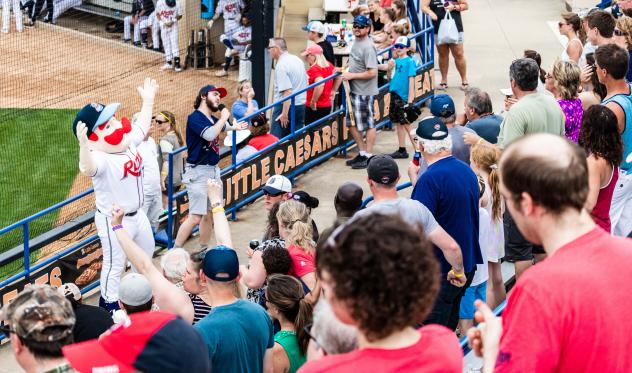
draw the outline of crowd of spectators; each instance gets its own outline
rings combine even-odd
[[[118,295],[121,310],[112,315],[101,309],[84,304],[77,285],[65,284],[55,291],[50,286],[32,285],[0,312],[17,362],[28,372],[102,371],[112,369],[145,371],[316,372],[380,371],[463,372],[463,355],[456,335],[466,336],[475,353],[484,358],[484,372],[575,371],[627,372],[632,368],[628,337],[631,324],[627,313],[632,304],[626,286],[612,286],[632,264],[632,215],[632,91],[626,79],[629,68],[629,52],[612,38],[615,21],[608,12],[592,11],[584,19],[564,13],[558,27],[570,42],[547,74],[536,51],[528,51],[508,67],[510,89],[502,115],[494,113],[489,93],[469,85],[462,73],[465,97],[461,114],[449,94],[436,94],[429,103],[430,115],[418,121],[411,109],[414,70],[407,37],[395,39],[394,59],[378,62],[370,21],[393,12],[395,27],[405,27],[405,5],[399,0],[392,0],[393,11],[382,9],[383,1],[369,1],[370,16],[355,16],[349,71],[295,99],[292,112],[290,101],[276,107],[271,121],[263,113],[242,121],[258,109],[249,80],[241,82],[232,114],[222,102],[227,90],[207,84],[198,93],[182,139],[172,113],[162,110],[153,120],[166,133],[157,144],[148,136],[145,156],[163,159],[144,168],[155,189],[148,188],[148,212],[162,203],[159,191],[165,189],[165,156],[181,145],[188,146],[173,186],[187,186],[190,213],[179,229],[175,248],[163,255],[159,269],[122,226],[112,231],[136,272],[122,278]],[[343,82],[349,82],[352,111],[346,118],[360,153],[348,163],[354,169],[366,168],[366,184],[373,201],[363,208],[363,187],[351,182],[341,183],[332,199],[337,218],[321,231],[311,214],[321,203],[306,191],[297,191],[285,175],[273,175],[262,186],[264,202],[260,212],[267,216],[266,226],[250,244],[247,264],[240,265],[225,212],[219,166],[219,143],[227,130],[249,130],[251,138],[237,156],[244,160],[291,133],[290,115],[296,128],[331,113],[333,94]],[[310,67],[288,52],[284,39],[272,38],[267,49],[277,62],[275,94],[279,100],[335,73],[323,50],[319,24],[307,25],[311,43],[302,55]],[[376,135],[372,112],[379,70],[395,68],[390,87],[400,149],[389,155],[372,153]],[[407,158],[406,136],[417,154],[406,171],[413,186],[409,199],[396,190],[402,176],[394,158]],[[514,263],[516,284],[507,295],[500,262]],[[199,246],[190,253],[182,249],[197,224],[199,228]],[[116,204],[112,209],[112,225],[120,226],[125,212]],[[463,0],[441,5],[453,13],[468,9]],[[580,94],[594,91],[595,104],[587,105]],[[502,319],[491,310],[507,300]],[[436,3],[426,3],[437,19]]]

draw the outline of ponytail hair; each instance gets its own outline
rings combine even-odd
[[[267,281],[266,296],[266,301],[275,306],[282,315],[286,319],[294,324],[294,330],[296,334],[301,355],[305,357],[309,341],[309,337],[304,329],[312,320],[313,308],[311,304],[306,301],[303,286],[300,281],[294,277],[288,275],[276,274],[268,277]]]
[[[537,63],[540,72],[539,74],[539,78],[542,83],[545,83],[546,77],[546,71],[541,67],[542,59],[540,54],[537,51],[528,49],[524,51],[524,56],[525,58],[529,58],[533,60]]]
[[[486,172],[489,176],[487,181],[490,187],[492,194],[492,219],[495,220],[500,219],[502,214],[502,198],[499,189],[499,178],[497,166],[500,156],[500,151],[494,146],[483,144],[472,146],[471,153],[471,160],[481,169]]]
[[[287,200],[282,202],[277,213],[277,217],[280,226],[282,225],[287,230],[288,234],[286,238],[288,245],[296,245],[311,253],[315,251],[314,247],[313,236],[312,221],[309,208],[304,204],[295,200]]]

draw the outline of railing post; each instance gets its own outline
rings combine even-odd
[[[290,118],[291,130],[291,134],[294,135],[295,131],[295,120],[296,116],[295,109],[296,111],[295,102],[295,97],[297,96],[293,96],[290,100],[291,104],[290,109]]]
[[[237,146],[236,139],[237,141],[237,130],[232,130],[232,132],[231,137],[232,135],[231,154],[232,164],[234,165],[236,164]]]
[[[173,190],[173,162],[174,156],[171,151],[168,155],[168,172],[167,179],[168,183],[167,187],[168,197],[168,208],[167,231],[167,246],[170,250],[173,246]]]
[[[26,280],[28,281],[30,277],[30,250],[29,233],[28,222],[23,223],[23,250],[25,277]]]

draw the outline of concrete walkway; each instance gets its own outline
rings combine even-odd
[[[498,89],[509,87],[508,68],[512,60],[521,57],[524,49],[535,49],[542,55],[544,68],[548,69],[560,54],[562,50],[558,37],[552,33],[546,21],[556,21],[564,8],[563,1],[541,0],[478,0],[470,2],[470,10],[464,13],[465,41],[465,51],[468,61],[469,81],[471,86],[476,86],[488,91],[492,97],[495,111],[502,109],[503,96]],[[307,173],[296,180],[295,190],[304,190],[320,199],[320,206],[314,210],[312,215],[320,230],[329,226],[334,219],[333,198],[337,188],[343,181],[354,181],[361,185],[368,194],[365,170],[352,170],[344,165],[344,159],[334,158]],[[246,250],[251,239],[260,238],[265,228],[266,214],[261,199],[237,213],[237,221],[231,223],[234,246],[238,252],[242,263],[247,264]],[[378,134],[375,153],[389,153],[397,149],[397,142],[395,132],[385,131]],[[21,371],[6,344],[0,350],[0,373]],[[454,97],[458,111],[462,111],[463,93],[457,88],[449,88],[446,92]],[[449,80],[449,87],[459,87],[460,79],[451,61]],[[402,182],[408,181],[406,176],[407,160],[399,160]],[[186,247],[192,249],[197,247],[197,237],[187,243]],[[410,196],[410,190],[404,190],[401,195]],[[428,115],[427,110],[422,115]]]

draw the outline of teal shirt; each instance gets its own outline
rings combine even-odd
[[[404,102],[408,102],[409,84],[409,77],[416,77],[416,65],[414,60],[411,57],[407,56],[405,57],[395,59],[394,75],[391,80],[389,91],[397,93],[401,97]]]
[[[207,345],[213,372],[254,372],[262,372],[264,357],[266,350],[274,346],[273,325],[266,311],[259,305],[241,299],[229,305],[214,307],[210,313],[193,326],[199,331]]]
[[[295,373],[301,366],[305,364],[306,360],[306,356],[301,354],[296,334],[295,332],[282,330],[277,332],[274,338],[275,342],[280,344],[283,348],[287,354],[290,365],[288,373]]]

